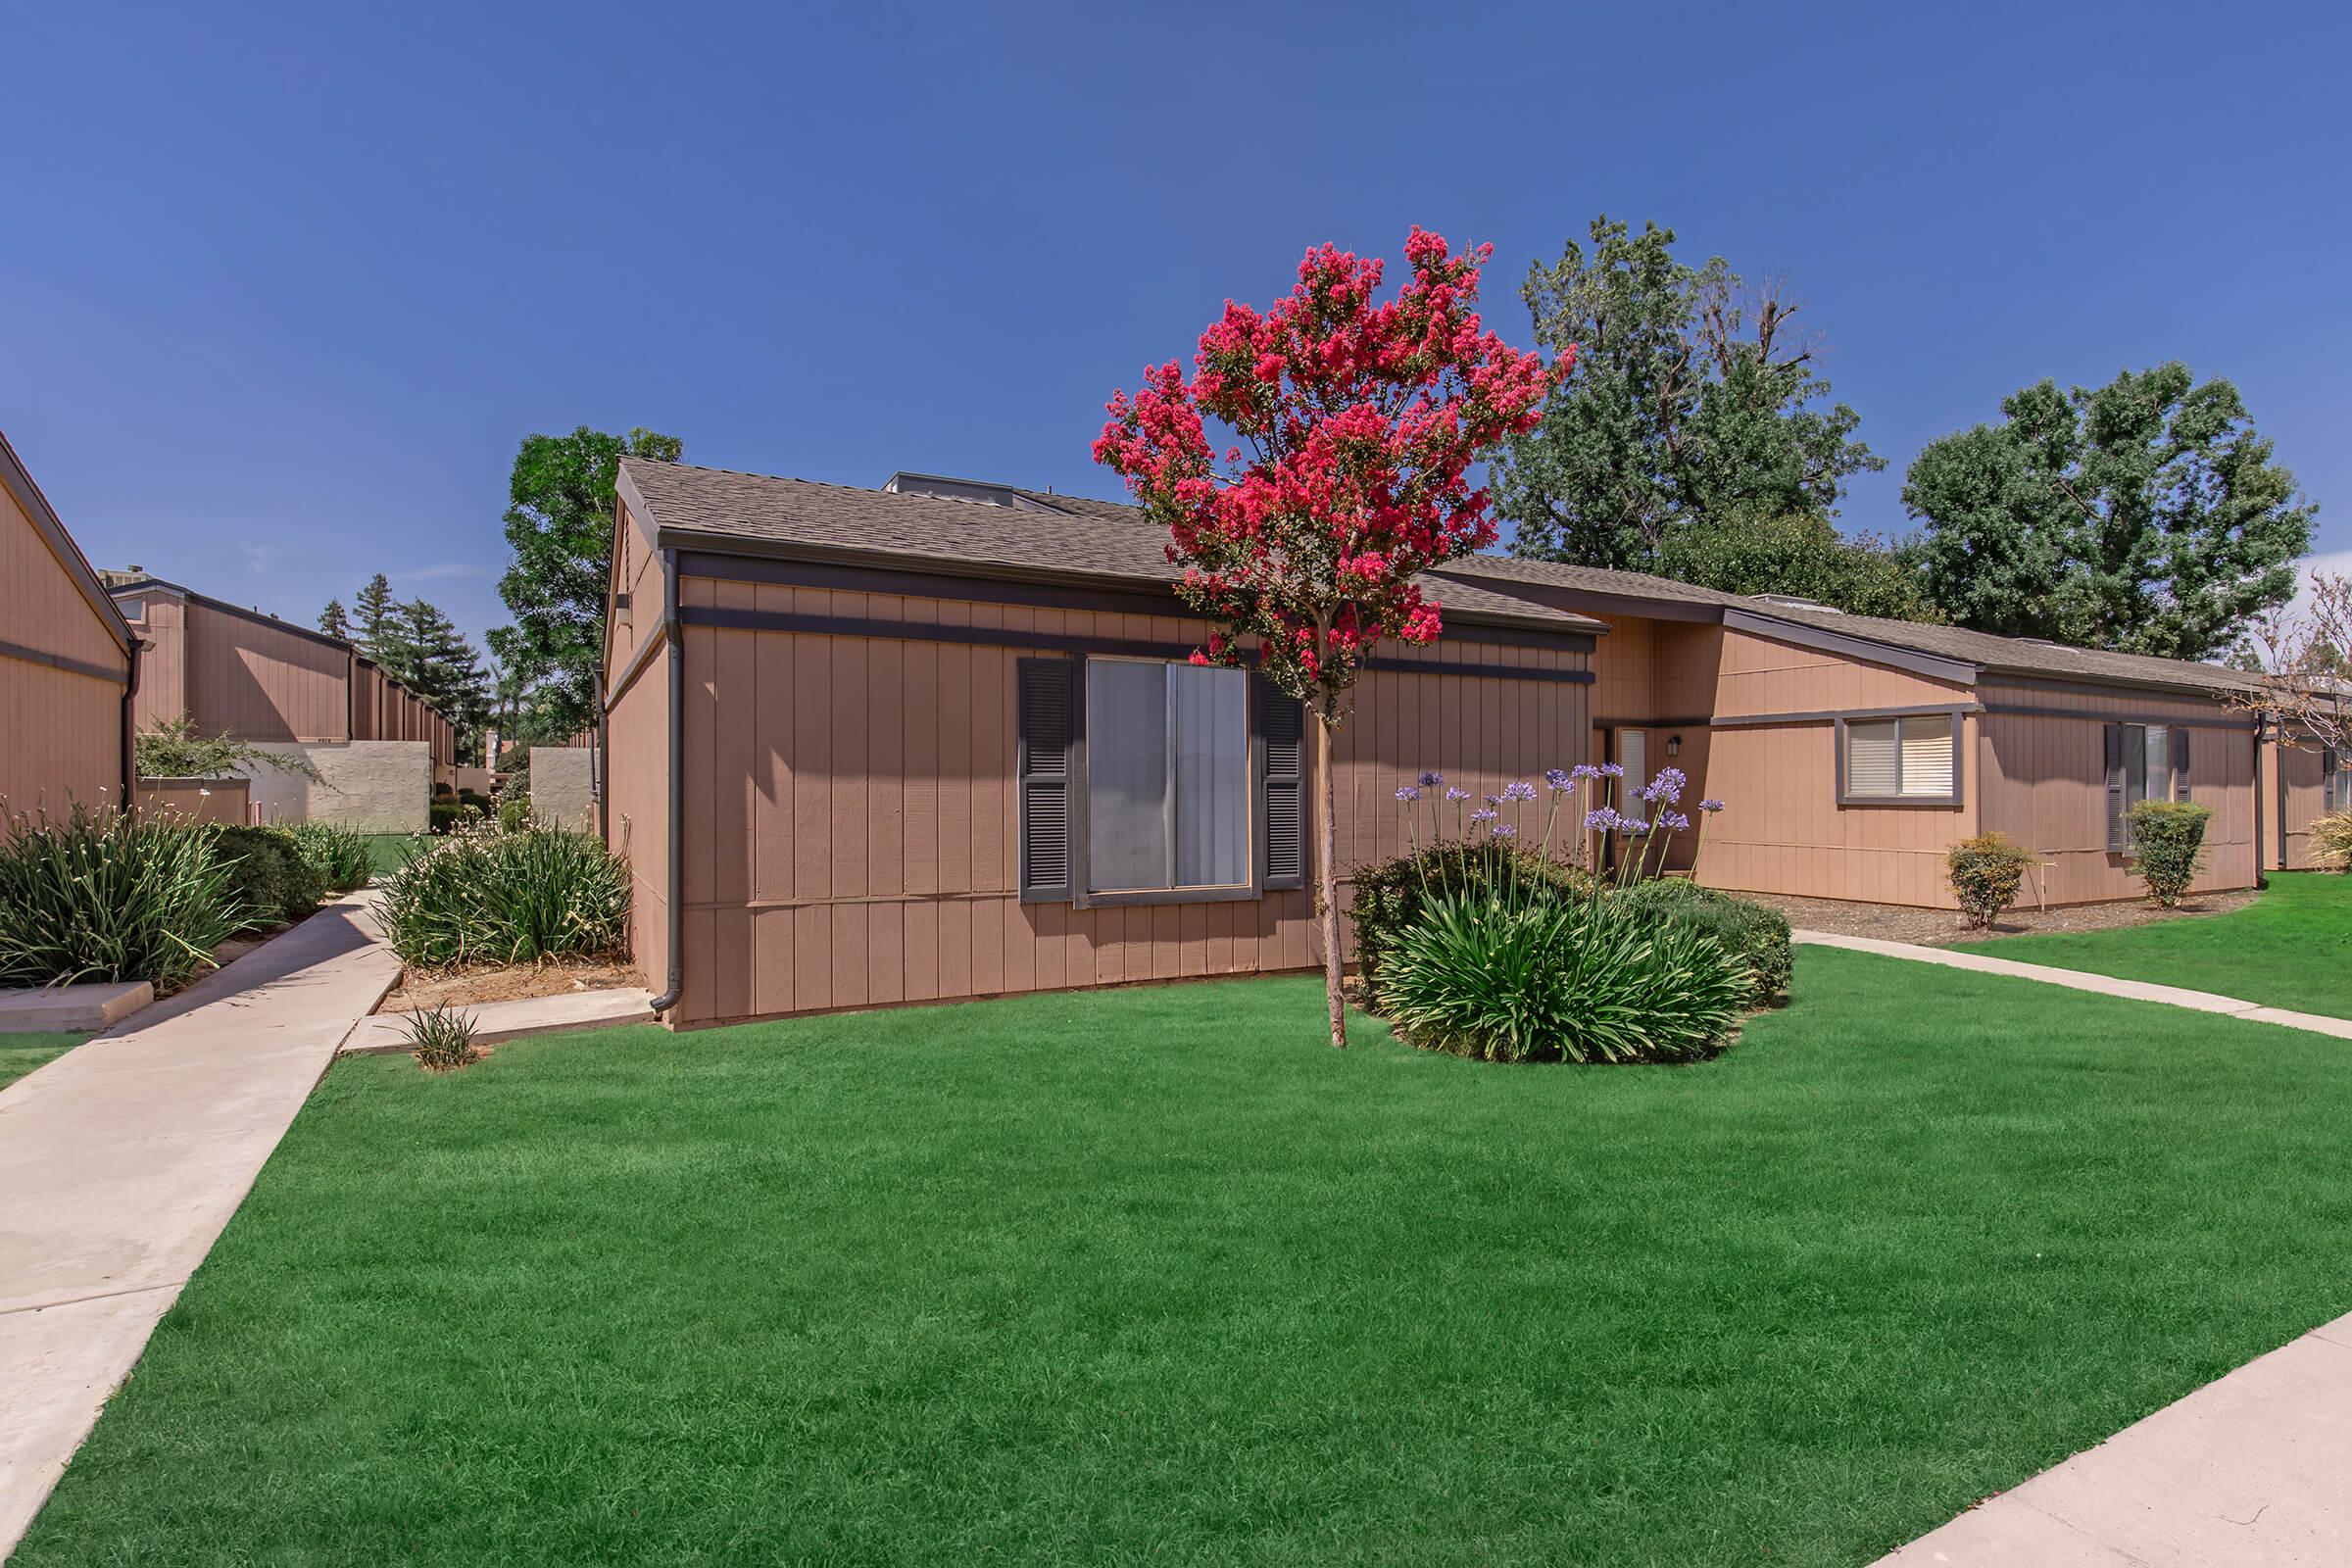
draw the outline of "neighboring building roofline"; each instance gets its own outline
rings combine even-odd
[[[113,586],[109,591],[115,597],[132,597],[157,588],[165,589],[213,610],[308,639],[364,658],[357,645],[348,640],[286,620],[272,614],[219,599],[170,580],[147,574]]]
[[[0,479],[59,560],[108,632],[128,658],[137,639],[96,571],[4,434],[0,430]]]
[[[1728,605],[1720,611],[1722,622],[1728,629],[1743,631],[1790,644],[1900,669],[1927,678],[1974,687],[1983,667],[1974,662],[1919,652],[1866,636],[1836,631]]]

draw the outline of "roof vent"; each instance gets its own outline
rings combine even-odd
[[[892,474],[882,488],[888,493],[929,496],[1028,511],[1054,511],[1014,487],[997,483],[927,474],[900,471]]]
[[[1767,593],[1753,596],[1762,602],[1787,608],[1804,610],[1824,613],[1837,614],[1844,612],[1814,599],[1795,595]]]

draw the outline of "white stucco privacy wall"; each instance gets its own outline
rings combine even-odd
[[[594,832],[597,824],[593,778],[594,750],[583,747],[531,747],[529,754],[529,781],[533,817],[542,822],[585,832]]]
[[[258,743],[264,751],[306,758],[321,774],[322,783],[262,766],[252,769],[251,797],[265,822],[327,821],[371,833],[421,832],[428,828],[433,767],[430,741],[414,740],[329,743]]]

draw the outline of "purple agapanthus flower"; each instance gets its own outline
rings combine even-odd
[[[1670,831],[1681,831],[1689,828],[1690,824],[1687,816],[1679,812],[1668,810],[1659,812],[1657,818],[1658,825]]]
[[[1498,823],[1491,829],[1491,835],[1495,838],[1507,839],[1516,837],[1517,829],[1509,824]]]
[[[1698,808],[1702,812],[1712,813],[1719,812],[1725,808],[1725,803],[1718,799],[1708,798],[1701,801]]]
[[[1408,803],[1417,802],[1420,797],[1419,790],[1410,784],[1398,788],[1396,792],[1396,799],[1401,803]]]
[[[1654,782],[1642,788],[1636,792],[1637,798],[1644,802],[1654,803],[1659,800],[1663,792],[1658,783]]]
[[[1646,834],[1650,829],[1650,824],[1646,821],[1637,818],[1621,819],[1620,830],[1630,836],[1639,837]]]
[[[1537,794],[1534,785],[1523,781],[1506,784],[1501,793],[1501,799],[1514,802],[1532,801]]]
[[[1600,765],[1596,770],[1596,776],[1616,779],[1625,777],[1625,769],[1621,763],[1609,762]]]
[[[1570,772],[1569,776],[1572,781],[1593,779],[1602,776],[1599,768],[1591,764],[1577,764]]]
[[[1441,786],[1445,783],[1444,775],[1438,771],[1426,770],[1419,774],[1416,783],[1422,788],[1433,788]]]
[[[1572,787],[1572,775],[1567,771],[1555,767],[1546,771],[1544,776],[1546,786],[1554,792],[1564,792]]]
[[[1687,776],[1682,770],[1670,766],[1661,770],[1654,778],[1645,794],[1645,798],[1656,800],[1661,799],[1669,803],[1679,803],[1683,791],[1689,782]]]
[[[1612,808],[1602,807],[1588,812],[1584,824],[1588,831],[1602,832],[1614,831],[1622,825],[1624,820]]]
[[[1482,808],[1471,812],[1468,819],[1473,825],[1491,822],[1496,819],[1498,812],[1491,808]]]
[[[1469,798],[1469,792],[1459,787],[1447,787],[1444,799],[1448,802],[1459,802]]]
[[[1485,804],[1490,807],[1497,807],[1505,801],[1503,796],[1495,794],[1489,794],[1484,797]]]

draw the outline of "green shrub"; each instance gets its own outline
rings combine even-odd
[[[163,991],[177,987],[208,962],[211,951],[244,925],[246,917],[208,826],[174,819],[90,812],[78,807],[64,820],[18,814],[0,824],[0,987],[147,980]]]
[[[470,962],[511,963],[608,956],[625,950],[630,894],[629,867],[592,836],[544,827],[507,834],[484,822],[445,836],[417,853],[390,879],[379,914],[392,946],[405,961],[425,968],[444,968]]]
[[[2210,808],[2192,803],[2149,800],[2132,805],[2129,816],[2135,870],[2159,906],[2176,906],[2188,890],[2204,860],[2204,836],[2212,814]]]
[[[1472,843],[1445,842],[1354,870],[1349,914],[1355,935],[1356,957],[1365,986],[1376,997],[1378,970],[1403,934],[1417,921],[1426,898],[1434,891],[1473,892],[1514,886],[1575,897],[1589,896],[1592,882],[1585,873],[1523,848],[1489,839]]]
[[[369,839],[356,830],[334,824],[311,822],[285,828],[293,848],[318,875],[326,889],[335,894],[347,893],[366,885],[372,875]]]
[[[502,830],[510,832],[519,831],[531,825],[533,818],[530,800],[527,795],[508,794],[500,798],[497,809],[497,819]]]
[[[2036,856],[2002,832],[1992,832],[1958,842],[1947,853],[1948,879],[1969,925],[1988,929],[2016,901],[2026,873],[2036,861]]]
[[[446,1003],[431,1009],[413,1013],[403,1031],[419,1064],[430,1071],[451,1071],[469,1065],[480,1058],[482,1050],[473,1043],[474,1020],[470,1015],[452,1011]]]
[[[480,820],[485,814],[481,809],[450,796],[431,799],[428,805],[428,825],[431,833],[446,834],[466,823]]]
[[[1379,1002],[1400,1038],[1417,1047],[1495,1061],[1651,1062],[1702,1058],[1723,1047],[1752,987],[1748,965],[1712,936],[1611,898],[1601,900],[1441,894],[1426,899],[1420,919],[1405,930],[1379,968]]]
[[[2339,812],[2316,818],[2311,827],[2312,851],[2316,861],[2321,867],[2341,872],[2352,872],[2352,812]]]
[[[326,880],[301,851],[289,827],[231,825],[215,827],[216,851],[227,867],[238,901],[248,909],[250,926],[261,928],[300,920],[315,910],[327,895]]]
[[[1745,964],[1750,984],[1745,1005],[1752,1009],[1777,1005],[1787,1000],[1792,969],[1792,947],[1788,918],[1778,909],[1681,878],[1652,878],[1606,894],[1608,902],[1711,937]]]

